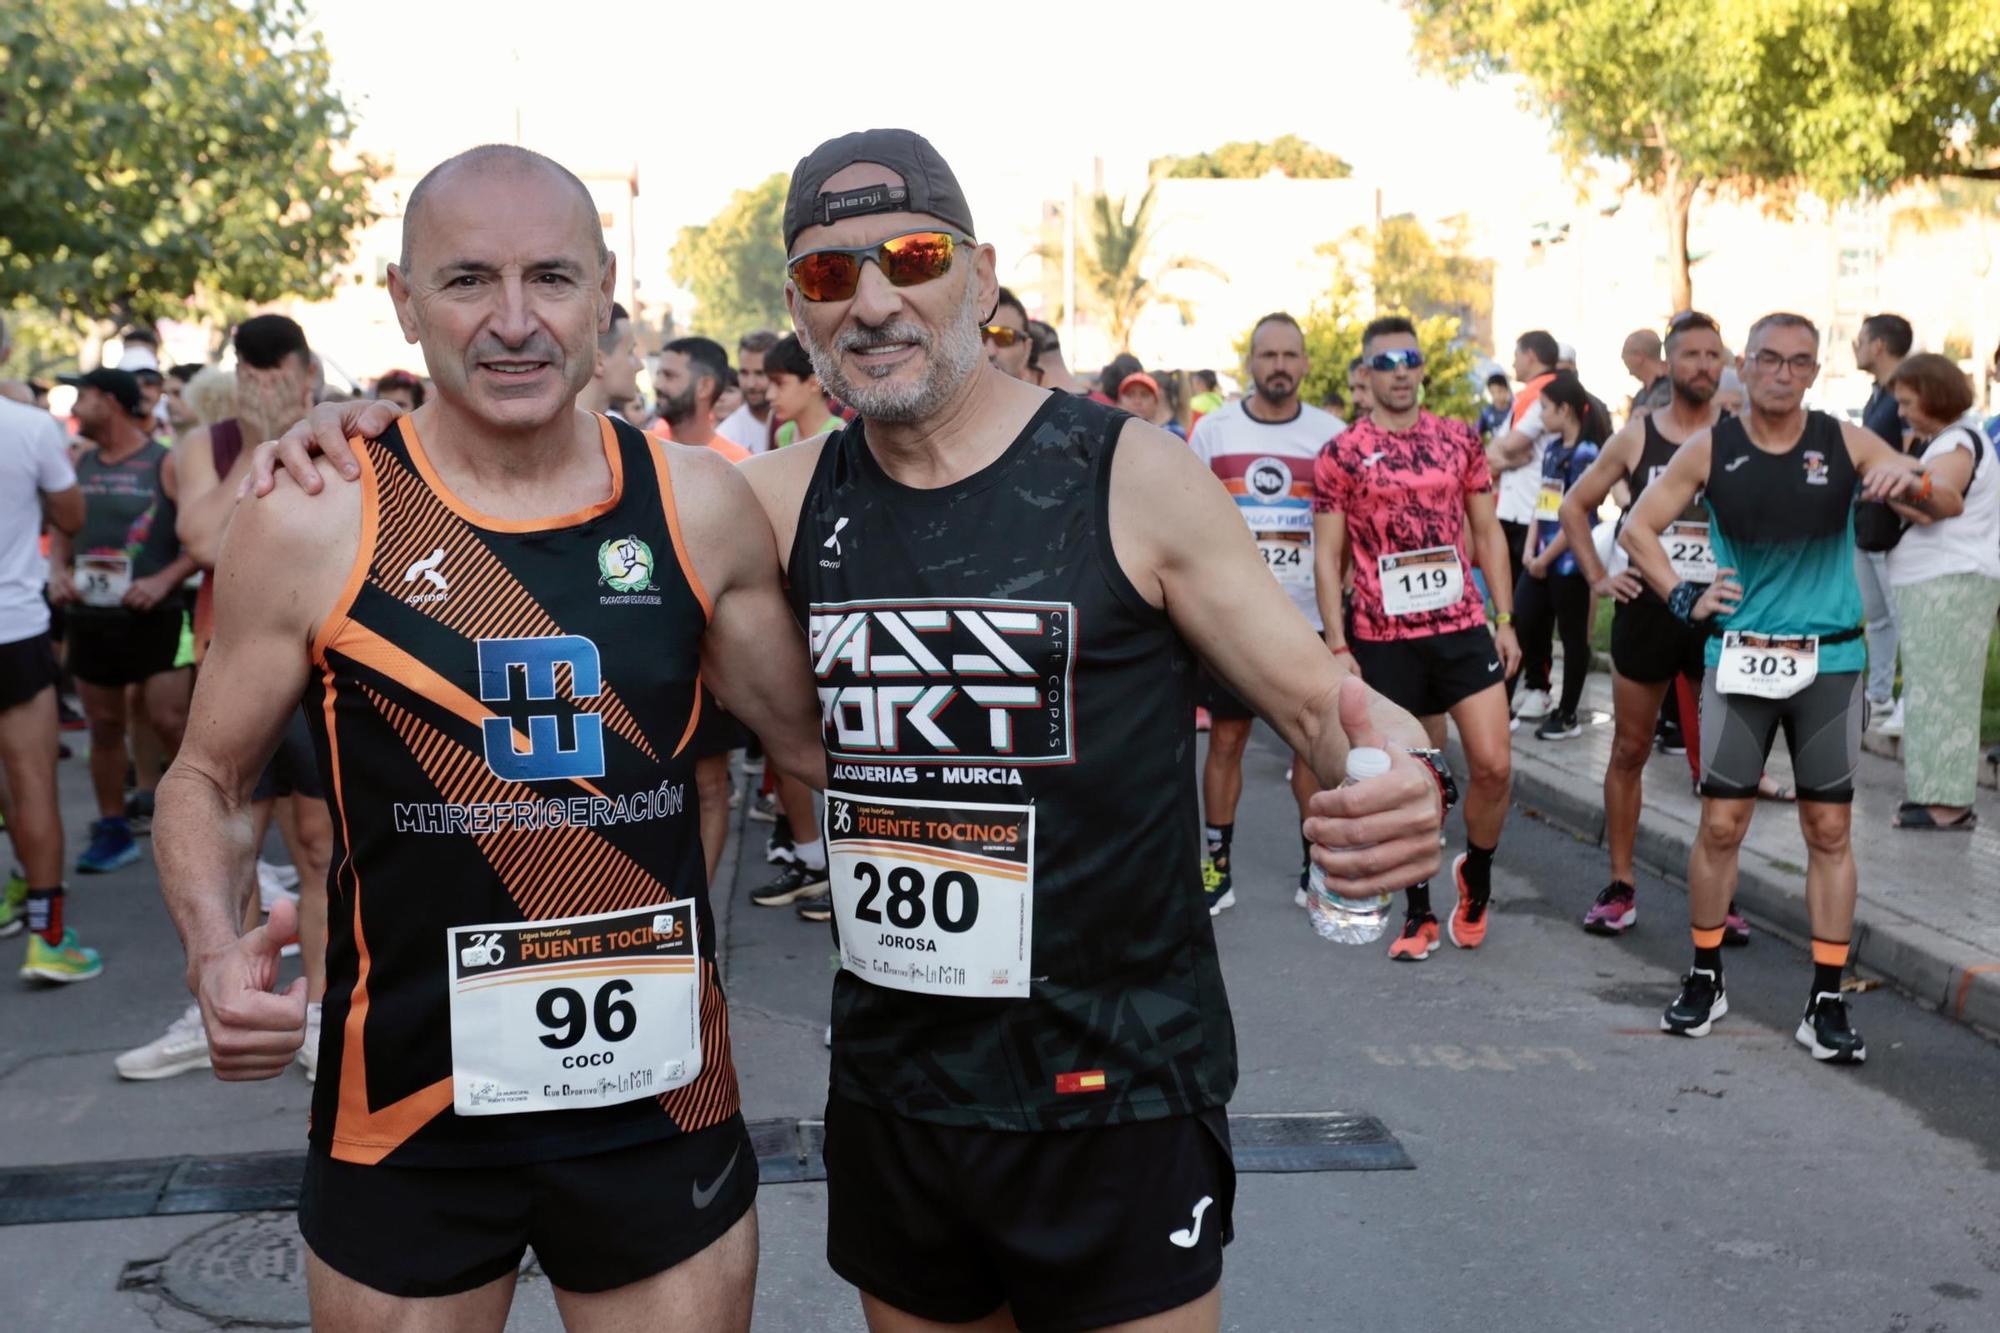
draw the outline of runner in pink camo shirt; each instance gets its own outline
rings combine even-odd
[[[1459,900],[1448,925],[1453,944],[1477,949],[1486,936],[1492,861],[1508,806],[1511,771],[1505,678],[1519,667],[1520,651],[1512,626],[1508,557],[1486,458],[1474,431],[1463,423],[1441,419],[1418,406],[1424,363],[1413,326],[1405,318],[1383,317],[1364,333],[1362,367],[1374,405],[1370,413],[1329,444],[1315,464],[1315,582],[1328,645],[1336,654],[1351,653],[1358,673],[1377,690],[1421,719],[1441,749],[1447,713],[1458,728],[1471,774],[1465,801],[1466,848],[1451,868]],[[1405,924],[1388,952],[1393,960],[1422,961],[1440,946],[1427,882],[1409,889]],[[1494,599],[1498,634],[1487,631],[1483,601],[1471,575],[1474,556]],[[1342,570],[1350,551],[1354,565],[1352,600],[1343,599]]]

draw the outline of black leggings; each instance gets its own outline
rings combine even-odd
[[[1528,688],[1546,691],[1549,687],[1551,674],[1551,641],[1546,629],[1538,641],[1531,641],[1517,626],[1517,634],[1523,650],[1522,668],[1508,682],[1508,697],[1511,703],[1517,684],[1525,679]],[[1517,586],[1525,577],[1525,543],[1532,524],[1502,521],[1501,525],[1509,553],[1509,576]],[[1515,609],[1518,617],[1518,603]]]
[[[1552,574],[1540,579],[1524,572],[1516,585],[1514,597],[1515,627],[1525,661],[1530,659],[1538,644],[1546,656],[1555,634],[1561,635],[1564,657],[1564,674],[1559,709],[1565,716],[1577,710],[1592,658],[1589,617],[1590,586],[1580,573]]]

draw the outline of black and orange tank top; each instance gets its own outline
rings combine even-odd
[[[699,716],[699,644],[711,608],[683,544],[662,447],[629,426],[598,418],[612,484],[609,498],[580,512],[527,522],[482,516],[454,497],[433,469],[409,418],[360,450],[364,511],[359,552],[338,604],[313,643],[314,679],[305,698],[334,821],[323,1047],[313,1102],[312,1145],[345,1162],[424,1166],[503,1164],[581,1155],[708,1127],[733,1116],[740,1105],[714,951],[689,742]],[[695,935],[683,957],[655,964],[680,970],[694,1005],[679,1039],[692,1057],[653,1095],[551,1109],[463,1108],[513,1095],[498,1079],[468,1085],[463,1060],[460,964],[500,963],[509,942],[540,940],[543,958],[607,943],[583,930],[535,925],[619,913]],[[594,979],[586,968],[571,998],[549,998],[521,1037],[555,1050],[586,1022]],[[642,1023],[612,1068],[579,1070],[532,1088],[531,1106],[629,1073],[652,1033]],[[630,1031],[629,1008],[598,994],[597,1021]],[[524,925],[468,937],[466,926]],[[644,914],[679,900],[672,914]]]

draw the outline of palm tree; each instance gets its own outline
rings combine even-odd
[[[1155,188],[1150,184],[1129,210],[1126,197],[1097,192],[1090,196],[1086,242],[1077,249],[1078,303],[1103,322],[1117,350],[1128,351],[1131,334],[1142,313],[1153,304],[1167,304],[1176,308],[1185,324],[1193,319],[1193,303],[1161,290],[1161,279],[1178,272],[1203,272],[1226,278],[1218,267],[1191,256],[1175,256],[1154,265],[1151,251],[1157,235],[1153,220]]]

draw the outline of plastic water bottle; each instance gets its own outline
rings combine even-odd
[[[1312,862],[1309,872],[1308,912],[1315,930],[1321,938],[1346,944],[1366,944],[1378,940],[1386,930],[1393,899],[1386,894],[1371,898],[1350,898],[1339,895],[1328,886],[1325,875],[1317,863]],[[1345,786],[1386,775],[1391,769],[1391,755],[1379,748],[1363,747],[1350,750],[1347,760]]]

